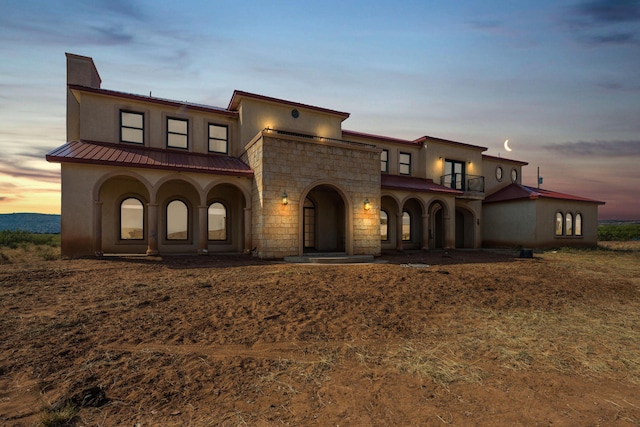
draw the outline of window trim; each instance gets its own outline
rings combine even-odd
[[[165,222],[164,239],[165,243],[172,244],[181,244],[190,243],[192,239],[191,224],[191,209],[190,205],[187,200],[177,197],[172,198],[168,199],[164,207],[164,218]],[[169,220],[168,211],[169,205],[176,201],[178,201],[183,203],[187,209],[187,235],[185,239],[170,239],[168,229],[169,224]]]
[[[398,168],[399,175],[411,176],[412,172],[412,164],[411,166],[412,161],[412,157],[411,153],[405,152],[400,152],[398,161],[399,165],[399,170]],[[409,159],[408,163],[403,163],[402,160],[402,156],[406,154],[409,158]],[[402,167],[403,165],[408,166],[408,173],[403,173],[402,171]]]
[[[223,154],[229,154],[229,125],[220,124],[211,122],[208,122],[207,129],[207,146],[208,152],[212,153]],[[211,127],[213,126],[227,129],[226,130],[226,139],[214,138],[211,134]],[[225,152],[213,150],[211,148],[211,141],[224,141],[226,150]]]
[[[119,109],[119,141],[122,143],[126,143],[140,145],[145,145],[146,140],[145,129],[145,113],[143,112],[124,109]],[[141,128],[126,126],[123,123],[123,114],[128,114],[139,115],[142,119],[142,123]],[[141,142],[125,140],[123,138],[123,129],[131,129],[138,130],[142,131],[142,140]]]
[[[228,205],[223,201],[218,199],[214,199],[208,204],[207,209],[207,241],[214,244],[223,243],[228,243],[230,240],[229,236],[230,234],[230,217],[229,213],[230,211]],[[209,236],[210,229],[209,226],[210,225],[209,218],[209,210],[213,204],[215,204],[217,203],[223,206],[225,210],[225,218],[224,222],[225,230],[225,235],[224,239],[210,239]]]
[[[165,125],[166,129],[165,130],[166,148],[170,149],[189,150],[189,127],[190,123],[189,119],[181,118],[177,117],[167,116],[165,121]],[[169,125],[170,121],[182,122],[186,123],[186,133],[171,132],[169,129]],[[170,145],[169,138],[170,135],[177,135],[185,137],[185,147]]]
[[[381,173],[389,173],[389,150],[387,149],[382,149],[381,156]],[[386,154],[386,158],[384,161],[382,158],[383,154]],[[384,164],[384,168],[382,168],[382,164]]]

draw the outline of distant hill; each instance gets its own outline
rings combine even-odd
[[[35,233],[58,234],[60,233],[60,215],[54,214],[20,213],[14,213],[10,214],[0,214],[0,230],[21,230]]]

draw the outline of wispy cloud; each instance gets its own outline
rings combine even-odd
[[[549,144],[544,146],[545,149],[565,155],[584,157],[591,157],[595,158],[600,157],[604,158],[619,157],[625,157],[640,156],[640,140],[635,141],[585,141],[567,142],[559,144]]]
[[[577,39],[584,43],[592,45],[640,45],[640,0],[590,0],[583,1],[568,9],[563,20],[568,24],[569,28]]]

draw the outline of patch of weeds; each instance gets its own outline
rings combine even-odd
[[[40,416],[40,426],[45,427],[62,427],[68,425],[79,412],[79,408],[70,401],[66,401],[65,404],[58,408],[45,408],[43,413]]]
[[[51,261],[56,260],[60,257],[59,256],[58,252],[53,248],[49,246],[44,246],[40,245],[35,247],[37,253],[39,257],[46,261]]]
[[[3,252],[0,252],[0,264],[9,264],[12,262],[10,257]]]

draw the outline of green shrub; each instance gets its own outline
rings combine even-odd
[[[24,248],[31,244],[36,245],[42,245],[56,247],[60,245],[60,235],[56,234],[39,234],[21,230],[2,230],[0,233],[0,247],[8,247],[14,249],[20,247]]]
[[[598,226],[598,239],[602,241],[619,241],[640,240],[640,224],[606,224]]]

